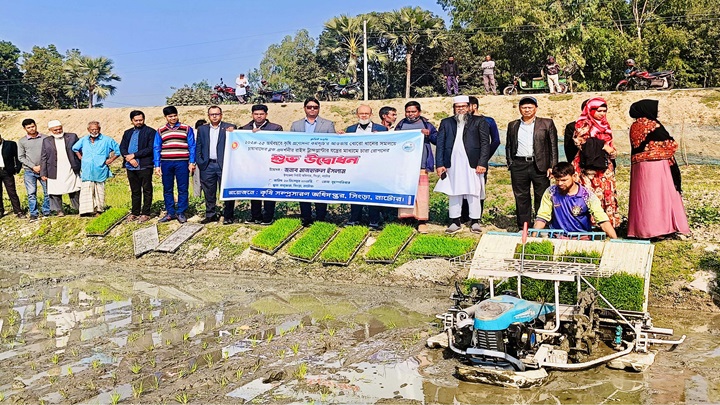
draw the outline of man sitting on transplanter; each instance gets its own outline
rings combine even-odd
[[[591,216],[609,238],[615,239],[617,236],[614,229],[609,221],[609,217],[603,210],[600,201],[596,195],[578,183],[574,167],[569,162],[559,162],[551,169],[556,185],[550,186],[544,193],[537,217],[532,228],[543,229],[547,226],[552,229],[561,229],[566,232],[590,232],[592,228]]]

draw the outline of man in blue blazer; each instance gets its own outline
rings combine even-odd
[[[222,109],[215,105],[208,108],[209,123],[201,126],[198,130],[196,150],[196,163],[200,170],[200,178],[204,196],[206,209],[205,216],[201,223],[205,224],[219,220],[219,215],[216,211],[217,193],[221,179],[226,139],[226,132],[234,130],[235,125],[222,121]],[[234,201],[225,201],[223,210],[224,224],[232,224],[234,217]]]
[[[359,122],[346,128],[346,133],[366,134],[380,132],[385,132],[389,129],[383,125],[371,122],[372,112],[372,108],[367,105],[361,105],[357,108],[356,113]],[[380,207],[376,206],[368,206],[369,226],[372,229],[378,229],[380,220]],[[364,205],[352,204],[351,209],[350,219],[347,223],[348,226],[360,224]]]

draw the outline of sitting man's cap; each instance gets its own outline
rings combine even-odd
[[[520,107],[522,105],[529,104],[533,104],[538,107],[538,103],[536,98],[531,96],[524,96],[524,97],[520,99],[519,103]]]
[[[468,103],[469,105],[469,96],[463,95],[458,95],[453,98],[453,104],[464,103]]]
[[[52,120],[48,122],[48,129],[59,126],[62,126],[61,122],[58,120]]]

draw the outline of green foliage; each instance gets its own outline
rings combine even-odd
[[[289,247],[288,252],[290,255],[308,260],[311,260],[335,233],[337,229],[336,225],[324,222],[315,222],[306,232]]]
[[[717,208],[706,206],[702,206],[698,207],[690,208],[687,210],[689,225],[693,227],[715,225],[720,223],[720,212]]]
[[[542,260],[549,261],[553,260],[554,246],[552,242],[548,240],[545,240],[540,242],[534,241],[525,243],[525,259],[536,260]],[[514,259],[521,259],[523,244],[518,243],[515,250]]]
[[[55,46],[51,44],[46,47],[33,46],[31,53],[23,53],[21,68],[24,72],[23,83],[32,89],[32,100],[38,107],[47,109],[66,108],[74,107],[74,101],[66,95],[63,89],[66,84],[63,65],[64,59]]]
[[[283,218],[276,221],[271,225],[263,230],[252,238],[251,245],[266,250],[273,250],[286,240],[290,235],[302,226],[300,219],[294,218]]]
[[[560,257],[560,261],[563,262],[581,263],[590,264],[599,264],[599,262],[602,257],[602,253],[597,251],[576,251],[572,252],[566,252]]]
[[[445,118],[449,118],[449,114],[445,112],[436,112],[433,117],[435,121],[439,121],[438,122]]]
[[[113,61],[105,57],[93,57],[82,55],[78,51],[69,58],[64,65],[64,69],[67,82],[64,87],[65,93],[70,97],[76,99],[81,96],[87,97],[89,109],[94,107],[94,100],[100,101],[115,93],[116,87],[108,83],[122,80],[118,75],[112,72],[113,66]]]
[[[414,231],[412,227],[394,224],[390,224],[385,227],[367,253],[365,257],[370,260],[392,260],[407,240],[413,235]]]
[[[128,214],[128,208],[112,207],[107,210],[87,224],[85,230],[87,235],[102,235],[109,229]]]
[[[212,88],[206,79],[201,81],[190,85],[185,84],[180,88],[171,88],[176,91],[170,96],[166,98],[166,103],[170,105],[182,106],[193,105],[204,105],[211,101]]]
[[[322,262],[344,263],[348,261],[361,243],[363,242],[369,231],[367,227],[361,226],[350,226],[344,228],[322,252],[320,255]]]
[[[458,238],[449,236],[437,235],[418,235],[409,246],[407,251],[412,254],[420,256],[446,257],[447,258],[460,256],[469,252],[475,244],[475,240],[467,238]]]

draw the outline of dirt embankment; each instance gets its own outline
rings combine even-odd
[[[581,93],[553,96],[542,94],[535,95],[539,102],[539,116],[554,118],[560,133],[568,122],[574,121],[579,114],[581,101],[591,97],[600,96],[607,100],[610,108],[608,118],[616,135],[616,142],[622,152],[630,152],[627,131],[632,121],[628,114],[629,107],[633,102],[645,98],[660,99],[660,120],[683,146],[682,152],[690,155],[711,158],[720,158],[720,143],[714,142],[713,136],[720,128],[720,90],[675,90],[674,91],[616,92],[603,92]],[[104,133],[119,139],[125,129],[130,127],[129,114],[134,108],[108,108],[104,109],[51,110],[0,112],[0,134],[7,139],[17,139],[24,134],[20,124],[24,118],[34,118],[41,130],[46,132],[45,126],[49,120],[58,119],[62,121],[66,131],[85,135],[87,123],[93,119],[101,122]],[[518,118],[517,103],[521,96],[488,96],[480,98],[480,111],[495,118],[502,132],[509,121]],[[355,122],[354,110],[362,101],[322,102],[321,115],[336,122],[336,128],[341,129]],[[285,104],[269,104],[269,119],[289,129],[291,122],[303,117],[302,104],[298,102]],[[447,97],[418,99],[422,106],[424,115],[436,124],[444,117],[451,113],[451,99]],[[240,125],[251,121],[250,105],[223,105],[225,113],[224,120]],[[181,121],[193,125],[197,119],[206,119],[206,106],[179,107]],[[145,112],[148,126],[158,127],[164,123],[161,106],[149,107],[137,107]],[[385,105],[397,108],[401,115],[406,99],[369,101],[375,112]]]

